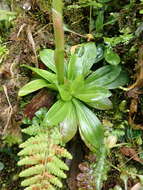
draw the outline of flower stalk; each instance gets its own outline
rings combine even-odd
[[[64,82],[64,36],[63,23],[62,12],[63,4],[62,0],[53,0],[52,10],[53,22],[54,31],[55,39],[55,47],[56,45],[54,56],[55,63],[57,72],[57,76],[59,84],[63,84]]]

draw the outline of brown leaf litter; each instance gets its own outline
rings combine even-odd
[[[17,132],[20,128],[18,126],[23,116],[22,111],[19,107],[20,100],[17,95],[20,88],[29,81],[29,76],[26,75],[24,71],[20,66],[22,64],[28,64],[37,66],[38,64],[37,55],[37,51],[42,45],[47,47],[53,45],[53,35],[48,32],[47,27],[51,30],[51,28],[47,23],[46,27],[41,24],[37,21],[31,18],[24,16],[19,16],[15,21],[15,25],[9,37],[7,44],[7,48],[9,49],[9,53],[3,61],[3,63],[0,68],[0,83],[2,87],[0,94],[0,105],[1,103],[0,112],[0,134],[5,134],[10,133],[13,129],[15,132],[15,127],[17,128]]]
[[[53,95],[50,91],[44,90],[42,90],[33,97],[29,104],[27,104],[24,111],[24,115],[31,119],[32,119],[36,111],[38,111],[40,108],[45,107],[50,108],[53,103],[54,96]]]
[[[133,160],[134,160],[138,162],[143,163],[143,160],[140,159],[138,155],[138,154],[135,149],[128,147],[121,147],[120,150],[121,153],[126,156]]]
[[[138,105],[140,102],[140,95],[143,94],[143,91],[141,89],[143,86],[143,46],[141,46],[139,50],[138,57],[138,62],[135,69],[136,71],[136,76],[135,74],[136,80],[134,84],[133,84],[127,88],[127,95],[131,100],[129,114],[129,124],[135,129],[142,129],[143,131],[143,124],[136,124],[135,122],[136,116],[138,112]]]

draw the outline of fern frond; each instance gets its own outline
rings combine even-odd
[[[68,171],[69,169],[65,163],[57,157],[56,156],[54,157],[52,162],[56,165],[61,169],[66,170]]]
[[[34,165],[39,163],[39,159],[37,154],[35,157],[31,156],[28,156],[20,160],[18,163],[19,166],[26,165]]]
[[[66,178],[66,174],[63,172],[64,171],[59,168],[53,163],[48,163],[46,166],[46,167],[50,173],[51,173],[61,178]]]
[[[38,174],[42,173],[44,171],[45,167],[45,166],[41,164],[39,165],[33,166],[27,169],[26,169],[19,174],[20,177],[27,177]]]
[[[28,186],[38,183],[38,184],[43,180],[48,181],[54,185],[60,188],[62,187],[62,184],[58,178],[52,175],[47,173],[48,172],[43,173],[42,175],[38,175],[25,180],[20,184],[23,186]]]
[[[54,148],[56,153],[58,156],[70,159],[72,159],[72,157],[70,153],[65,149],[62,147],[54,145],[53,148]]]
[[[38,134],[42,132],[44,133],[45,131],[46,130],[42,128],[41,129],[39,125],[32,125],[28,128],[22,129],[22,132],[29,135],[34,135]]]
[[[45,139],[48,139],[48,135],[46,134],[39,134],[41,135],[37,135],[34,137],[29,138],[28,140],[21,144],[20,145],[19,147],[22,148],[28,147],[30,145],[34,144],[38,144],[42,142],[45,142]]]
[[[60,133],[60,131],[56,128],[44,127],[44,131],[42,126],[40,126],[40,122],[37,117],[31,126],[23,130],[23,132],[28,134],[32,136],[26,141],[20,145],[21,150],[18,154],[21,158],[17,165],[21,166],[25,165],[26,169],[19,174],[20,177],[26,177],[26,179],[20,184],[25,187],[27,187],[23,190],[55,190],[58,188],[62,188],[61,178],[66,178],[66,174],[63,172],[68,170],[69,169],[67,165],[61,159],[61,158],[65,158],[72,159],[72,157],[70,153],[63,147],[62,146],[62,139]]]
[[[28,187],[23,190],[56,190],[54,186],[53,188],[52,184],[51,186],[50,183],[47,182],[45,185],[41,185],[39,182],[39,184],[35,184]]]
[[[34,144],[27,147],[26,147],[17,154],[20,156],[32,155],[38,153],[42,153],[44,149],[45,151],[47,147],[48,149],[47,144],[46,142],[43,142],[39,144]]]
[[[47,155],[45,159],[45,153],[41,153],[43,154],[35,154],[33,157],[33,155],[31,156],[27,156],[20,160],[18,163],[19,166],[26,165],[34,165],[40,163],[44,163],[48,161],[48,162],[53,161],[54,158],[49,156],[48,158]]]

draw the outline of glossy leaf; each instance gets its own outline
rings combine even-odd
[[[82,75],[79,75],[79,77],[78,75],[74,81],[72,81],[70,88],[70,92],[73,96],[76,92],[77,94],[77,91],[80,91],[78,90],[84,88],[84,79]]]
[[[113,106],[111,101],[107,98],[103,98],[105,99],[101,99],[93,102],[89,102],[85,103],[87,104],[91,107],[95,108],[96,109],[103,110],[107,110],[112,109]]]
[[[102,67],[101,67],[94,72],[92,72],[92,74],[88,76],[88,78],[86,80],[87,83],[93,82],[93,81],[101,78],[105,76],[106,75],[111,74],[109,75],[113,74],[112,75],[114,74],[115,77],[118,77],[119,73],[120,75],[121,68],[118,64],[118,66],[107,65]]]
[[[60,95],[62,100],[66,101],[70,101],[72,97],[69,91],[70,86],[68,85],[70,84],[66,84],[62,85],[59,85],[58,88]]]
[[[119,55],[112,50],[111,48],[107,48],[104,55],[105,59],[109,64],[114,65],[114,66],[119,64],[121,60],[120,59]]]
[[[35,80],[34,80],[28,83],[20,89],[20,90],[18,94],[20,96],[24,96],[31,93],[36,91],[40,89],[45,87],[49,87],[51,85],[49,84],[44,80],[42,79],[37,79]]]
[[[103,46],[99,44],[97,47],[97,55],[95,60],[95,64],[96,63],[103,59],[104,57],[104,53]]]
[[[129,80],[128,75],[126,71],[121,71],[120,76],[119,74],[118,78],[115,79],[115,80],[105,86],[109,89],[113,89],[123,86],[129,82]]]
[[[74,105],[71,103],[73,102],[71,102],[69,107],[67,111],[67,114],[63,122],[60,123],[60,129],[62,136],[63,142],[66,143],[72,139],[75,135],[77,131],[77,122],[76,111]]]
[[[106,65],[108,66],[104,66],[98,69],[89,76],[85,81],[86,84],[92,86],[105,86],[105,85],[110,83],[116,79],[119,75],[121,71],[121,67],[118,65],[119,66]]]
[[[81,137],[85,142],[85,144],[89,145],[89,148],[93,147],[94,151],[99,149],[102,146],[104,137],[103,127],[102,127],[101,123],[94,113],[83,104],[79,101],[75,99],[73,101],[76,108],[77,115],[78,117],[79,125],[79,129]]]
[[[42,69],[36,68],[26,65],[22,65],[22,66],[27,68],[31,70],[40,76],[45,79],[49,82],[52,83],[56,83],[57,82],[57,78],[56,75],[48,71]]]
[[[44,126],[57,125],[64,120],[67,114],[70,104],[70,102],[65,102],[61,100],[58,100],[49,110],[45,116],[43,123]]]
[[[55,72],[56,72],[56,69],[54,61],[54,50],[48,49],[43,49],[42,52],[41,50],[39,55],[42,62],[50,69]]]
[[[95,149],[95,145],[91,144],[90,141],[88,141],[87,137],[84,135],[82,129],[81,131],[79,127],[79,129],[80,135],[82,140],[89,149],[93,152],[97,151]]]
[[[75,97],[85,102],[93,102],[107,97],[111,96],[111,94],[109,90],[107,88],[96,86],[92,88],[88,88],[88,86],[87,86],[82,90],[77,91],[76,95],[75,93],[74,96]]]
[[[82,44],[78,51],[76,55],[77,55],[76,64],[76,68],[77,68],[76,72],[76,76],[79,76],[77,75],[82,74],[86,76],[89,72],[90,69],[95,62],[97,54],[97,51],[95,43],[91,42],[90,43]]]
[[[68,79],[70,80],[74,80],[76,76],[77,69],[81,69],[77,67],[79,65],[76,63],[77,57],[75,54],[72,54],[69,61],[67,75],[68,75]]]

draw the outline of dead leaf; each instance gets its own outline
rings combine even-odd
[[[143,130],[143,125],[139,124],[133,124],[133,129],[138,130],[138,129]]]
[[[31,33],[30,25],[28,25],[27,30],[27,36],[30,44],[31,44],[33,52],[35,56],[36,65],[38,68],[38,61],[37,57],[36,48],[35,42],[33,38],[32,31]]]
[[[53,103],[53,101],[54,97],[52,93],[46,90],[42,90],[35,96],[34,96],[30,103],[26,106],[24,113],[24,115],[31,119],[32,119],[36,111],[38,111],[41,107],[45,107],[50,108]]]
[[[132,159],[141,163],[143,162],[138,156],[137,152],[132,148],[128,147],[124,147],[120,148],[121,153],[126,156],[130,157]]]
[[[139,125],[137,124],[135,124],[135,120],[137,111],[138,111],[139,95],[142,94],[143,94],[143,91],[141,89],[143,86],[143,46],[141,46],[141,47],[138,54],[138,62],[135,69],[136,71],[136,79],[135,83],[128,87],[127,90],[128,91],[127,94],[128,97],[131,98],[130,109],[129,113],[129,117],[128,121],[130,125],[134,128],[136,128],[136,125]]]
[[[131,86],[127,88],[128,91],[135,88],[139,88],[143,87],[143,46],[141,46],[141,48],[139,50],[138,56],[139,54],[138,65],[137,63],[135,70],[136,68],[136,79],[135,83],[131,85]]]
[[[131,101],[130,108],[130,113],[131,115],[137,112],[137,106],[138,108],[137,104],[138,106],[138,101],[136,99],[132,99]]]

